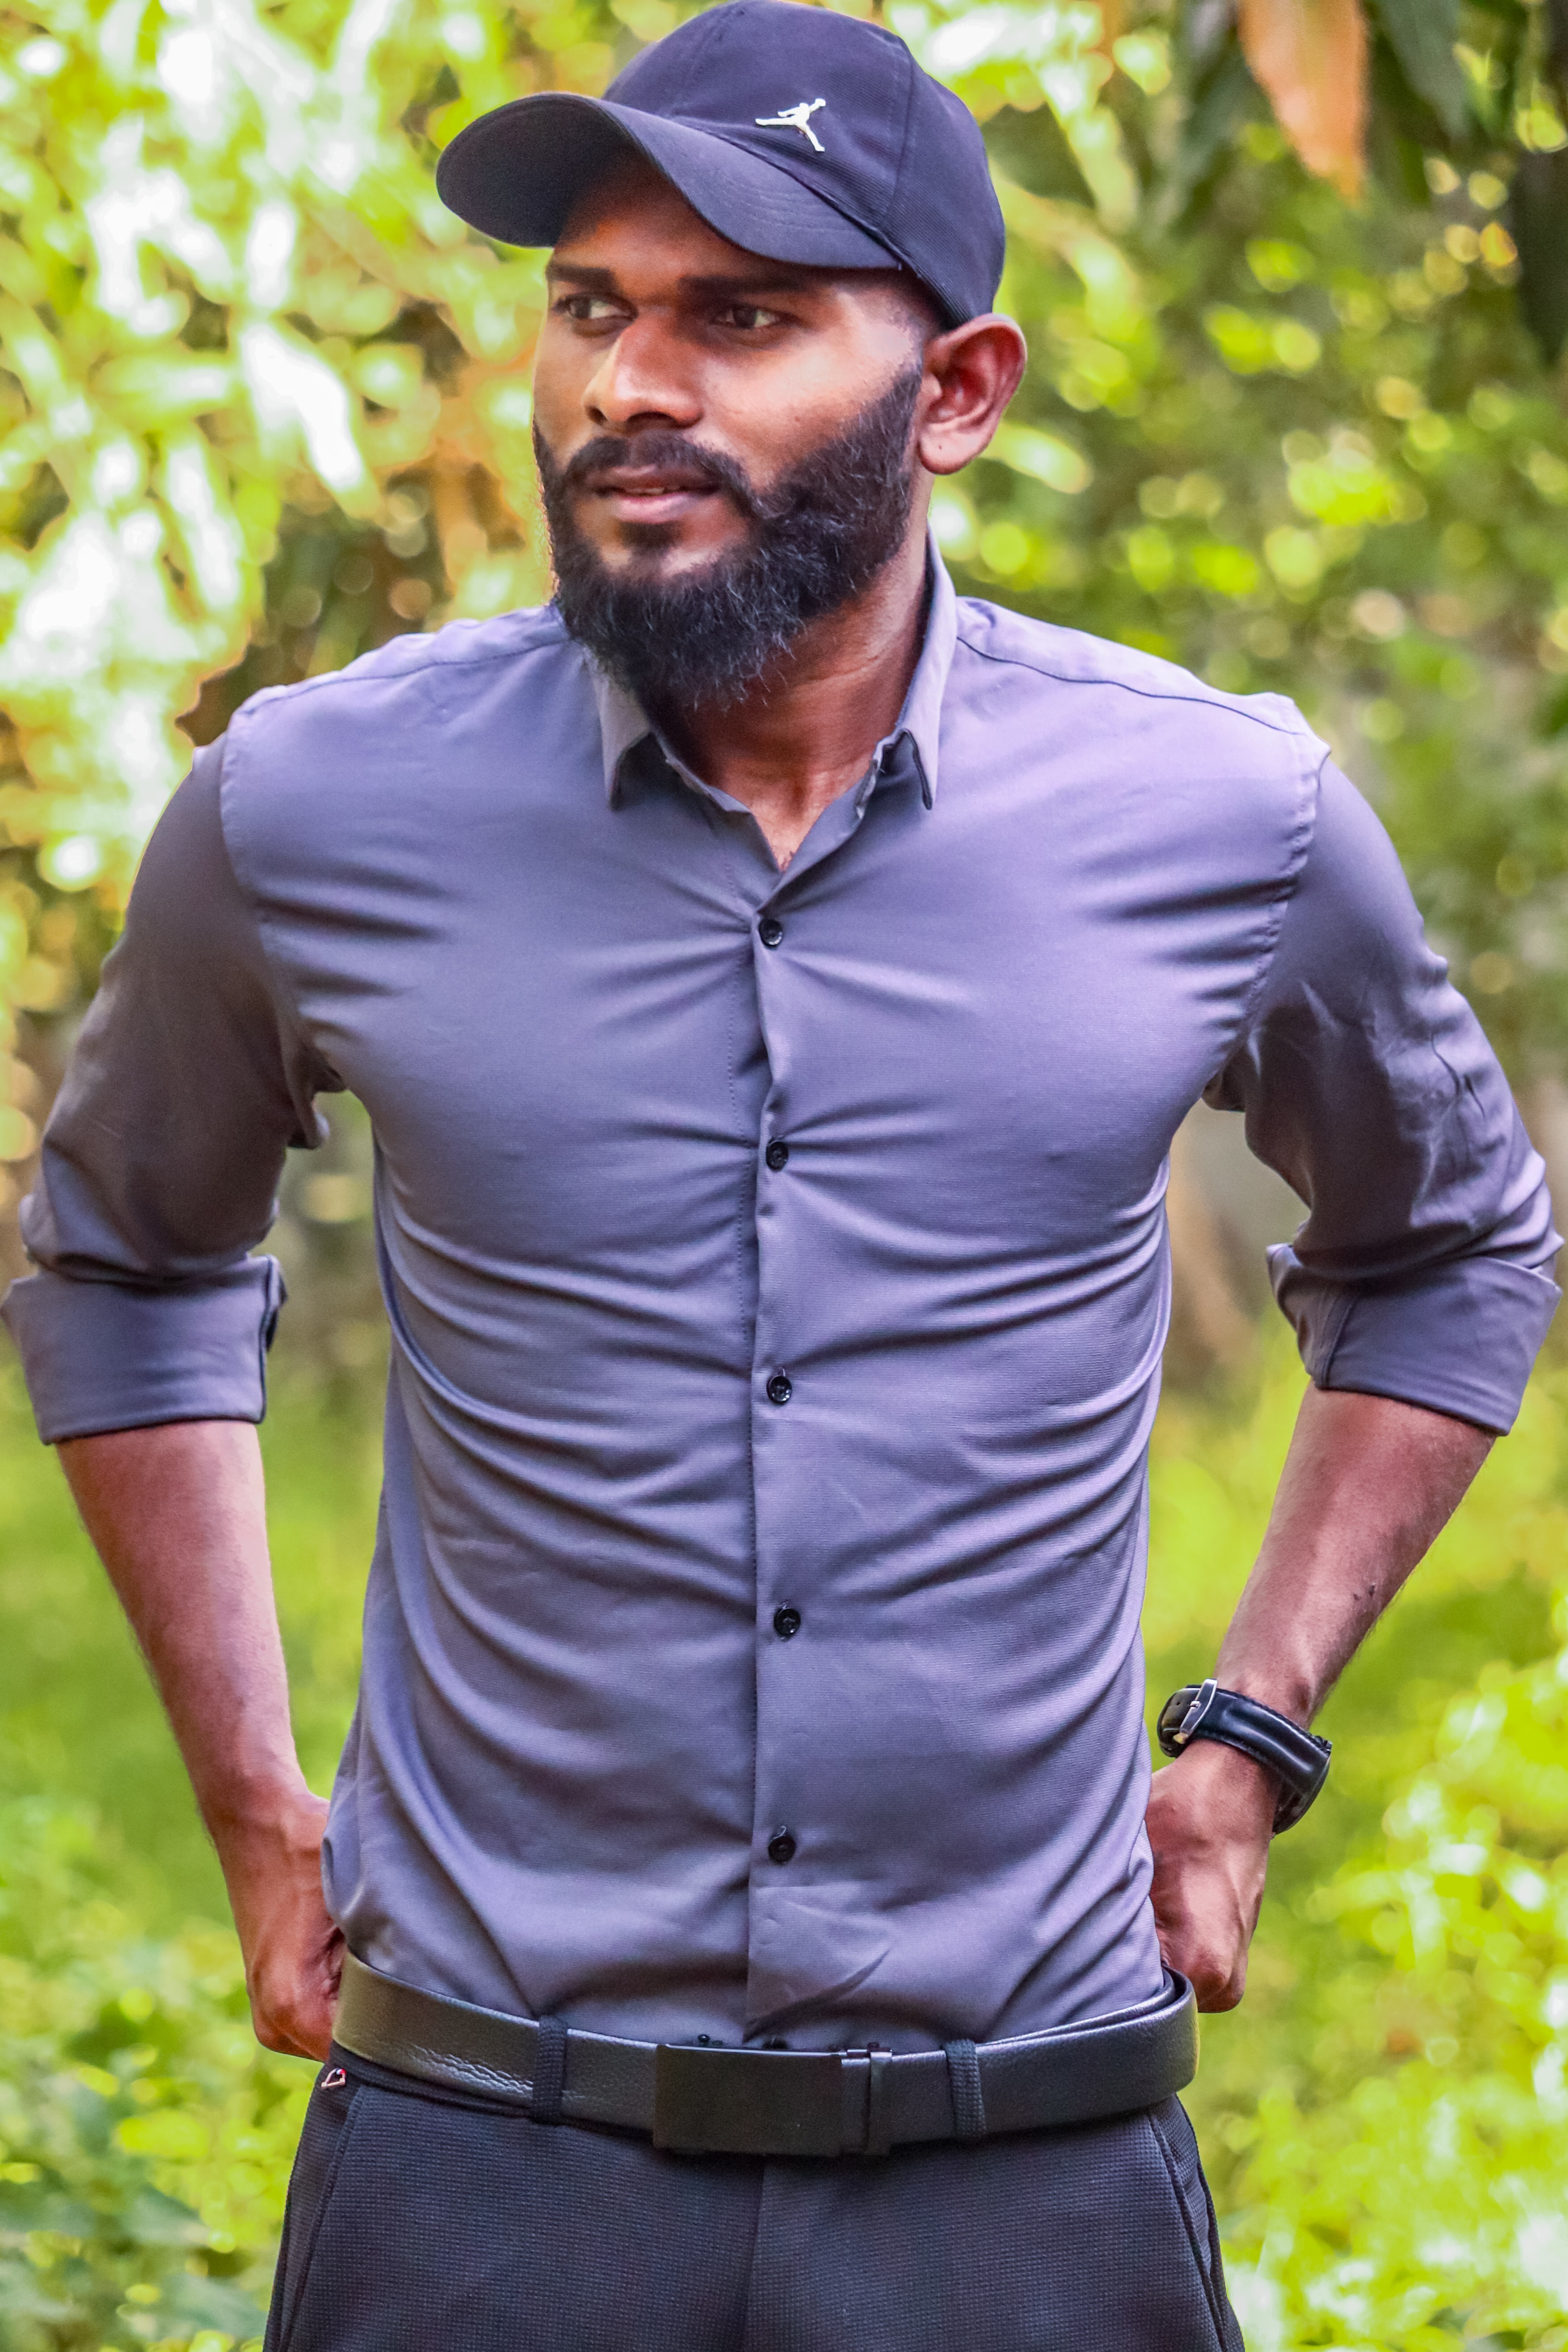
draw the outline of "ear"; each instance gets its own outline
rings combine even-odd
[[[929,473],[940,476],[954,474],[985,449],[1023,376],[1027,356],[1024,336],[1016,322],[999,314],[987,314],[932,340],[925,348],[926,396],[916,435],[916,454]]]

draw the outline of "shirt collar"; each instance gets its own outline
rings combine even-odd
[[[933,538],[928,540],[929,604],[921,651],[899,722],[873,752],[865,791],[892,766],[891,754],[906,738],[912,750],[926,807],[933,805],[937,782],[942,710],[956,640],[956,596]],[[589,667],[600,725],[605,789],[611,806],[616,805],[626,757],[640,742],[658,733],[638,702],[590,661]],[[667,746],[659,745],[666,758],[678,766]]]

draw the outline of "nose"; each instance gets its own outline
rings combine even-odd
[[[658,317],[642,314],[630,320],[614,339],[584,391],[584,406],[588,418],[597,428],[619,434],[641,428],[689,429],[700,421],[703,409],[689,365],[677,339]]]

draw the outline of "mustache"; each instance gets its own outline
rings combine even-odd
[[[679,467],[683,474],[697,476],[704,485],[727,495],[748,521],[762,524],[778,520],[798,509],[799,493],[773,500],[758,491],[742,467],[724,453],[674,432],[651,431],[631,437],[603,435],[584,445],[563,467],[558,465],[535,425],[533,438],[541,470],[555,490],[567,492],[593,487],[593,477],[614,467]]]

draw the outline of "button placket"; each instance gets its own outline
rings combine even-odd
[[[788,1127],[790,1012],[795,997],[790,935],[798,909],[787,920],[770,908],[754,917],[753,966],[759,1019],[773,1082],[762,1108],[759,1156],[764,1171],[755,1192],[757,1275],[754,1371],[753,1501],[758,1590],[754,1853],[764,1886],[784,1900],[804,1832],[789,1821],[796,1792],[788,1765],[791,1724],[801,1702],[809,1706],[810,1661],[769,1664],[802,1630],[802,1612],[791,1602],[773,1600],[782,1583],[787,1591],[795,1573],[790,1530],[772,1507],[795,1440],[790,1410],[799,1377],[787,1368],[795,1326],[793,1295],[781,1286],[792,1263],[789,1247],[795,1194],[777,1181],[791,1160],[791,1145],[780,1129]],[[787,1672],[794,1698],[772,1677]]]

